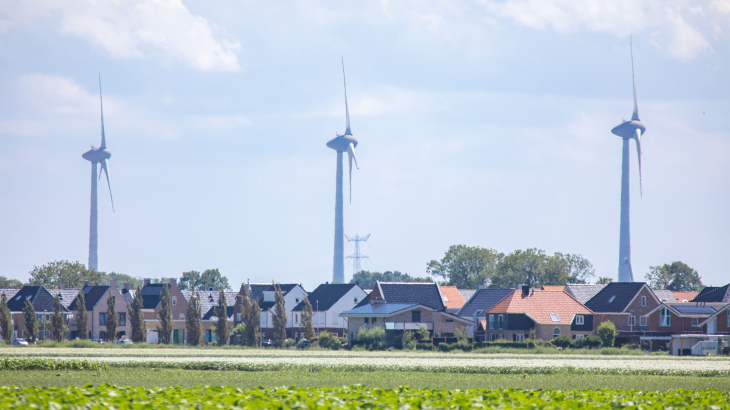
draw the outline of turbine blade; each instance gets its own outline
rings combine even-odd
[[[634,68],[633,53],[632,40],[630,36],[631,57],[632,65],[632,76],[633,90],[634,104],[634,108],[632,116],[632,121],[640,121],[639,117],[638,106],[637,96],[635,82]]]
[[[640,185],[640,194],[643,198],[643,191],[641,179],[641,141],[640,142],[641,136],[641,130],[637,128],[635,132],[635,134],[634,138],[636,142],[638,158],[639,169]]]
[[[101,148],[104,149],[106,148],[106,144],[104,127],[103,114],[103,108],[102,93],[101,84],[100,73],[99,75],[99,80],[100,96],[101,118]]]
[[[351,192],[352,184],[351,180],[352,174],[352,162],[354,158],[355,160],[355,164],[357,168],[357,162],[355,157],[354,146],[351,142],[347,148],[348,157],[349,163],[349,199],[351,204]]]
[[[346,81],[344,63],[344,58],[342,58],[343,75],[344,91],[345,96],[346,112],[346,128],[345,135],[352,135],[350,127],[349,109],[348,107],[346,89]]]
[[[108,163],[107,159],[104,159],[101,163],[101,168],[104,172],[106,176],[107,181],[110,193],[110,197],[113,210],[114,213],[115,211],[113,202],[113,198],[112,191],[110,185],[109,174],[108,167]]]

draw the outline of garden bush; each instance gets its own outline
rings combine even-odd
[[[571,338],[566,335],[562,335],[556,337],[551,341],[553,345],[562,348],[569,348],[572,342]]]
[[[617,334],[615,325],[610,321],[605,321],[599,325],[597,329],[597,333],[602,342],[602,347],[613,347]]]

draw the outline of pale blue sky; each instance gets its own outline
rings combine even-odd
[[[137,0],[126,2],[41,0],[33,2],[0,1],[0,275],[26,280],[32,267],[58,259],[87,261],[90,165],[80,154],[99,143],[98,72],[102,75],[111,180],[117,213],[112,213],[106,186],[99,184],[99,268],[144,277],[179,276],[184,270],[218,268],[237,286],[244,280],[302,282],[308,291],[331,278],[333,237],[335,153],[324,144],[345,127],[340,58],[345,56],[352,123],[360,169],[353,171],[352,204],[345,205],[345,233],[373,234],[362,252],[371,257],[362,267],[371,270],[397,270],[422,277],[428,260],[441,258],[449,245],[460,243],[494,248],[504,252],[532,247],[582,255],[594,263],[598,275],[617,277],[621,141],[609,131],[632,111],[629,35],[633,35],[640,115],[648,130],[642,139],[643,198],[639,198],[635,145],[631,147],[632,253],[635,276],[640,281],[651,266],[681,260],[698,270],[708,285],[730,282],[726,259],[730,238],[730,163],[730,75],[730,1],[577,1],[573,0],[296,2]]]

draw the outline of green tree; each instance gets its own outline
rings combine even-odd
[[[4,276],[0,276],[0,288],[2,288],[19,289],[23,287],[23,283],[20,281],[16,279],[10,279]]]
[[[23,311],[25,322],[27,337],[29,343],[34,344],[38,337],[39,325],[36,312],[34,307],[26,297],[24,306]]]
[[[0,301],[0,329],[2,332],[2,338],[6,344],[10,344],[11,342],[13,328],[12,319],[12,315],[8,307],[7,302],[7,296],[3,292]]]
[[[419,341],[430,341],[431,337],[431,336],[430,332],[426,329],[426,327],[420,324],[418,324],[419,329],[418,329],[417,333],[417,337]]]
[[[30,273],[30,285],[42,285],[48,288],[58,288],[60,283],[64,283],[67,287],[76,288],[82,288],[84,280],[88,280],[90,285],[100,285],[104,279],[105,274],[96,271],[87,269],[85,265],[80,262],[70,262],[65,259],[60,261],[54,261],[42,266],[34,266],[34,268]]]
[[[203,339],[202,324],[202,308],[199,293],[196,291],[191,293],[191,297],[189,301],[186,316],[187,343],[192,346],[197,346],[201,344]]]
[[[171,307],[171,299],[169,291],[169,287],[167,284],[163,284],[160,300],[160,310],[158,311],[158,315],[160,322],[160,326],[157,326],[158,336],[159,343],[166,344],[170,344],[172,340],[173,326]]]
[[[319,333],[318,344],[321,347],[327,349],[332,349],[337,350],[341,347],[341,343],[337,337],[334,337],[332,333],[327,331],[323,331]]]
[[[64,313],[63,313],[59,295],[56,295],[54,299],[53,306],[53,313],[51,316],[50,327],[50,331],[52,340],[59,342],[63,341],[65,332],[67,328],[64,323]]]
[[[246,344],[249,346],[256,346],[258,337],[260,316],[261,312],[258,301],[251,298],[248,286],[242,286],[243,294],[238,295],[241,301],[241,307],[242,321],[245,325]]]
[[[415,338],[414,332],[409,330],[405,330],[404,335],[403,348],[409,350],[415,350],[417,345],[417,342]]]
[[[76,303],[76,315],[75,313],[77,328],[77,337],[83,340],[88,339],[89,334],[88,327],[88,315],[87,310],[85,304],[85,294],[82,288],[77,296]]]
[[[128,283],[132,289],[143,286],[143,279],[140,277],[133,277],[133,276],[121,273],[112,272],[107,274],[102,273],[103,277],[100,285],[109,285],[111,280],[115,281],[115,286],[120,289],[123,288],[125,283]]]
[[[131,336],[133,343],[140,343],[145,341],[146,337],[143,309],[143,302],[142,293],[139,285],[137,285],[135,295],[131,307],[127,307],[130,314]]]
[[[218,318],[216,327],[217,331],[218,343],[219,346],[223,346],[228,343],[229,335],[228,320],[227,307],[227,303],[224,290],[221,288],[219,291],[219,297],[218,304],[215,310],[217,318]]]
[[[569,283],[586,283],[588,279],[594,275],[595,271],[590,261],[579,255],[556,253],[552,256],[546,255],[544,251],[536,248],[517,250],[507,255],[500,261],[490,286],[497,288],[513,288],[528,283],[535,288],[544,285],[565,285]]]
[[[407,274],[402,273],[398,271],[393,272],[391,271],[387,271],[382,273],[378,272],[372,272],[363,270],[353,275],[353,277],[350,282],[352,284],[358,283],[357,284],[364,289],[373,289],[377,281],[384,282],[432,282],[432,278],[412,277]]]
[[[182,276],[179,280],[178,286],[182,290],[194,290],[205,291],[211,288],[218,289],[231,290],[227,277],[221,275],[218,269],[208,269],[201,274],[199,271],[193,271],[183,272]]]
[[[608,284],[612,282],[613,282],[613,278],[607,277],[599,277],[596,282],[596,284]]]
[[[274,295],[275,301],[273,316],[273,334],[276,346],[283,347],[286,339],[286,333],[287,315],[286,313],[284,297],[279,284],[275,284],[275,291]]]
[[[615,326],[613,322],[609,321],[604,321],[598,326],[597,331],[598,337],[600,337],[603,347],[613,347],[614,345],[615,339],[618,334]]]
[[[680,261],[676,261],[669,264],[665,264],[661,266],[650,266],[650,272],[644,276],[652,289],[664,289],[672,291],[693,291],[698,292],[702,290],[704,286],[697,271]]]
[[[117,329],[118,323],[118,318],[117,313],[115,309],[115,297],[111,295],[113,289],[109,288],[109,294],[107,300],[107,309],[106,314],[105,325],[107,337],[106,336],[107,341],[113,342],[116,338]]]
[[[475,288],[479,285],[488,285],[495,274],[498,264],[505,255],[493,249],[477,247],[471,247],[464,245],[452,245],[440,261],[432,260],[427,264],[427,273],[432,276],[444,277],[446,285],[456,286],[460,288]]]
[[[301,313],[301,318],[300,327],[301,331],[305,334],[305,338],[310,341],[314,339],[315,335],[315,332],[313,324],[313,310],[312,306],[307,297],[304,297],[304,307]]]

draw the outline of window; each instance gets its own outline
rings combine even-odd
[[[372,321],[373,324],[376,323],[377,319],[378,318],[374,317],[373,316]],[[420,316],[419,319],[420,321]]]
[[[584,325],[584,315],[576,315],[576,319],[575,321],[576,325]]]
[[[550,313],[551,320],[554,322],[560,322],[560,319],[558,314],[556,313]]]
[[[236,316],[236,321],[238,322],[242,322],[242,315],[241,313],[237,313]]]
[[[647,326],[647,318],[646,316],[642,316],[641,318],[640,316],[640,326]]]
[[[579,335],[575,335],[575,339],[579,340],[584,338],[586,336],[582,334],[577,334]]]
[[[491,314],[489,316],[489,329],[492,330],[494,329],[494,316],[495,315]]]
[[[413,311],[412,312],[412,322],[420,322],[421,320],[421,312],[416,310],[415,310]]]
[[[644,307],[646,306],[646,296],[642,296],[641,299],[641,306]]]
[[[295,301],[295,303],[299,303],[300,299],[298,298],[296,298]]]
[[[364,323],[367,324],[369,323],[369,318],[367,317],[364,318]]]
[[[294,318],[295,323],[299,323],[299,315],[295,313]],[[241,321],[241,314],[237,314],[237,320]]]
[[[42,321],[43,319],[43,315],[41,314],[37,314],[37,319],[38,321]]]
[[[455,320],[451,319],[446,319],[445,322],[450,323],[448,322],[452,322]]]
[[[608,299],[608,303],[611,303],[615,300],[616,296],[611,296],[609,300]]]
[[[333,337],[337,338],[338,337],[338,333],[336,332],[334,332],[332,333]]]
[[[730,309],[728,309],[727,312],[727,324],[729,328],[730,326]]]
[[[503,329],[503,315],[498,315],[498,327],[499,329]]]
[[[555,327],[557,328],[554,328],[553,332],[553,336],[554,338],[560,336],[561,333],[559,328]]]
[[[693,328],[694,327],[698,327],[699,325],[698,318],[692,318],[691,323]]]
[[[664,326],[665,327],[671,326],[671,316],[670,312],[668,308],[665,307],[660,309],[660,326]]]
[[[106,318],[106,313],[100,313],[99,316],[99,323],[101,326],[105,326]]]
[[[628,325],[631,327],[635,326],[635,316],[629,316],[628,321]]]
[[[513,340],[519,342],[523,342],[525,339],[525,335],[523,334],[514,334],[513,336]]]
[[[179,316],[179,320],[183,321],[185,320],[185,316],[184,314],[180,314]]]
[[[119,312],[118,315],[118,320],[119,318],[118,325],[121,326],[126,326],[126,312]]]
[[[358,299],[356,296],[354,299],[354,303],[357,304],[358,303]]]
[[[176,296],[172,296],[172,306],[176,306],[177,302],[177,298]]]

